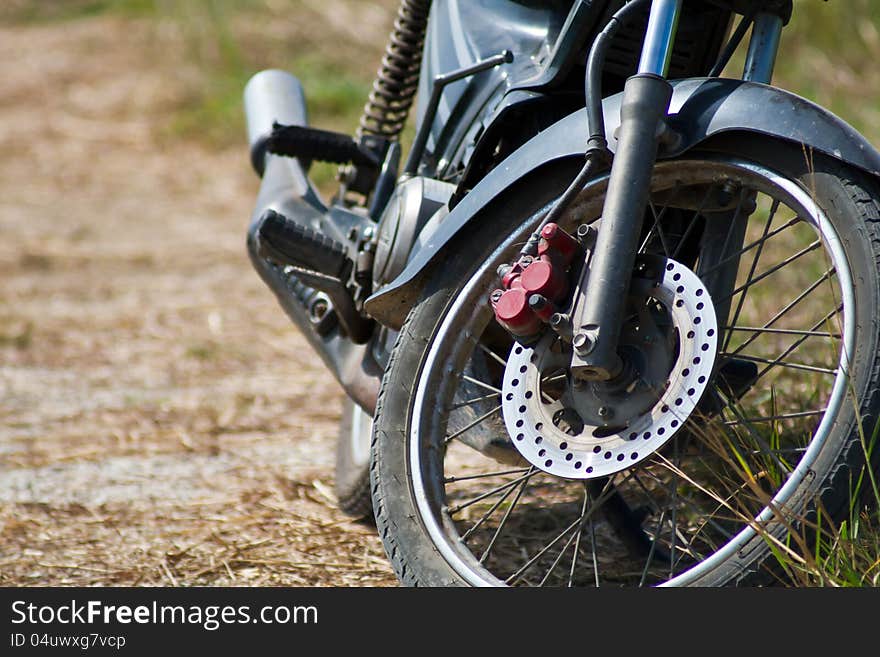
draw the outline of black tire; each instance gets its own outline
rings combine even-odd
[[[442,338],[452,339],[452,330],[441,328],[447,318],[478,315],[462,308],[475,305],[477,292],[464,292],[473,276],[484,300],[494,285],[494,265],[509,261],[551,200],[559,195],[578,169],[575,163],[544,170],[537,182],[509,193],[503,203],[490,206],[470,234],[453,246],[404,324],[392,354],[379,395],[372,444],[372,492],[378,530],[396,574],[403,584],[433,586],[499,584],[503,578],[482,565],[463,539],[457,522],[448,513],[446,474],[445,418],[452,403],[452,375],[427,372],[425,363],[432,349],[450,371],[466,347],[443,347]],[[718,563],[701,558],[691,570],[674,574],[687,585],[721,586],[763,576],[771,565],[769,543],[784,539],[788,522],[798,527],[819,501],[827,516],[840,521],[849,509],[851,485],[866,463],[863,438],[874,432],[880,407],[880,355],[878,351],[880,304],[880,193],[875,182],[855,169],[821,156],[806,158],[801,150],[782,143],[759,143],[741,139],[723,153],[689,155],[664,167],[713,167],[719,159],[757,165],[759,170],[775,172],[816,201],[841,239],[837,257],[844,257],[851,274],[854,304],[845,308],[847,330],[840,333],[854,338],[854,353],[850,356],[848,392],[836,405],[833,427],[823,433],[804,477],[780,473],[780,491],[786,480],[798,480],[785,499],[783,521],[752,522],[761,532],[751,535],[743,528],[744,543],[734,550],[730,544],[717,546]],[[595,213],[602,184],[587,185],[586,199],[568,213]],[[688,436],[699,434],[696,418],[687,422]],[[470,329],[463,318],[454,332],[465,335]],[[584,514],[582,510],[575,551],[579,550]],[[420,396],[416,394],[422,381],[434,382]],[[800,453],[813,443],[813,437],[805,437]],[[555,510],[549,503],[532,512]],[[840,391],[836,375],[830,391]],[[473,341],[486,339],[475,329]],[[616,584],[635,585],[641,581],[621,581]],[[655,534],[664,529],[661,515]],[[584,492],[584,510],[590,498]],[[687,573],[700,571],[688,579]]]
[[[347,396],[343,402],[343,408],[340,423],[336,454],[335,481],[334,487],[339,507],[343,512],[352,517],[372,521],[373,517],[370,487],[369,449],[372,430],[372,418]]]

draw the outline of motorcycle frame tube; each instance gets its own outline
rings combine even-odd
[[[783,19],[778,15],[766,12],[762,12],[756,15],[746,57],[743,74],[743,79],[749,81],[770,84],[773,74],[783,27]]]

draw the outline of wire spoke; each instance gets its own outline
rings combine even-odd
[[[599,587],[599,581],[598,562],[596,552],[594,523],[591,517],[589,521],[592,561],[596,587]],[[583,525],[577,534],[568,581],[568,587],[573,587],[576,567],[580,549],[580,544],[583,532]],[[583,485],[584,491],[584,501],[582,509],[582,517],[586,515],[586,510],[590,500],[589,489],[585,481]]]
[[[762,234],[761,242],[754,255],[746,280],[747,284],[751,282],[763,251],[763,248],[766,243],[766,237],[779,206],[779,200],[774,200],[770,213]],[[739,298],[735,312],[730,323],[736,325],[748,294],[748,287],[745,291]],[[723,349],[727,348],[732,337],[729,332],[725,335]]]
[[[482,402],[491,400],[496,398],[502,393],[492,393],[484,396],[463,401],[455,404],[450,407],[450,410],[454,410]]]
[[[657,545],[657,533],[651,536],[650,547],[639,583],[639,587],[644,587],[650,566],[653,560]],[[665,518],[666,510],[665,507],[661,512],[658,522],[658,526],[662,526]]]
[[[716,304],[726,301],[731,298],[770,276],[779,270],[820,247],[821,245],[821,240],[816,240],[800,251],[767,270],[754,279],[739,287],[729,294],[716,300]]]
[[[474,525],[461,536],[461,540],[465,541],[485,522],[516,489],[516,486],[511,486],[492,506]]]
[[[654,223],[648,237],[656,231],[661,243],[665,256],[670,258],[670,250],[661,226],[661,220],[665,215],[670,205],[664,205],[658,216],[658,214],[653,202],[649,200],[649,206],[654,217]]]
[[[507,360],[497,354],[482,343],[478,343],[477,346],[489,356],[505,368],[507,364]]]
[[[793,343],[778,357],[777,361],[780,361],[797,349],[802,344],[807,340],[809,336],[804,336]],[[843,308],[839,307],[831,311],[811,328],[811,330],[815,330],[827,322]],[[776,363],[772,361],[769,365],[759,372],[756,381],[761,379]],[[828,372],[836,374],[836,370],[827,370]]]
[[[671,506],[670,549],[670,555],[669,574],[670,580],[673,576],[675,562],[674,557],[676,547],[676,540],[678,531],[677,522],[677,510],[676,506],[677,490],[674,480],[670,480],[669,488],[672,493],[667,493],[671,499],[670,506]],[[679,449],[679,438],[677,434],[673,440],[673,461],[677,468],[681,468]]]
[[[726,257],[701,274],[705,277],[716,271],[727,264],[734,259],[744,254],[765,241],[770,239],[787,229],[795,225],[801,221],[800,217],[795,217],[782,226],[768,233],[766,237],[755,241],[746,246],[742,249]]]
[[[767,333],[785,335],[794,335],[812,337],[823,337],[837,339],[842,338],[841,334],[822,331],[787,329],[764,328],[744,326],[724,326],[722,330],[729,331],[739,331],[755,333]]]
[[[739,192],[739,200],[733,216],[729,224],[728,230],[721,252],[722,254],[727,253],[738,220],[740,216],[740,212],[742,208],[743,202],[746,192],[746,188],[741,188]],[[704,279],[705,281],[705,274],[703,274]]]
[[[525,563],[522,567],[504,581],[509,584],[516,581],[528,570],[550,549],[576,526],[585,520],[585,517],[581,517],[576,520],[553,539],[543,548]],[[613,480],[609,478],[602,490],[599,496],[586,514],[586,518],[590,518],[614,493],[614,487]],[[632,472],[620,483],[623,483],[633,476]]]
[[[712,523],[716,530],[723,534],[726,538],[730,539],[733,535],[714,521],[711,517],[706,515],[705,509],[696,502],[685,496],[679,495],[679,500],[681,500],[683,505],[697,513],[697,515],[705,518],[706,522]],[[643,482],[636,480],[648,500],[661,515],[665,514],[665,509],[660,508]],[[662,485],[667,483],[649,470],[644,469],[643,474],[656,483]],[[679,476],[674,472],[675,476]],[[714,500],[714,497],[709,497]],[[682,480],[687,481],[687,479]]]
[[[684,472],[677,468],[671,463],[660,453],[656,452],[653,458],[648,462],[664,469],[695,487],[719,505],[719,507],[727,509],[737,516],[740,515],[731,505],[729,500],[734,498],[732,495],[725,499],[718,494],[695,481],[691,478],[686,476]],[[717,551],[717,546],[713,544],[709,544],[713,551]],[[698,558],[702,558],[702,554],[696,553]],[[723,532],[729,536],[733,536],[728,533]]]
[[[530,471],[530,468],[521,468],[519,469],[514,469],[475,475],[469,475],[457,477],[455,476],[444,478],[444,483],[448,484],[477,479],[502,476],[513,474],[522,474]]]
[[[698,223],[698,219],[703,216],[703,211],[710,196],[716,187],[715,183],[708,186],[707,190],[687,228],[681,237],[675,249],[672,254],[672,259],[677,259],[680,253],[691,233]]]
[[[497,494],[511,487],[515,486],[521,482],[535,475],[535,473],[531,471],[520,477],[481,494],[465,503],[461,503],[447,509],[447,513],[451,516],[460,511],[482,500]]]
[[[447,444],[456,438],[501,410],[502,406],[499,405],[488,412],[477,418],[461,429],[452,434],[449,435],[444,439],[444,443]]]
[[[479,559],[480,563],[484,563],[494,546],[497,540],[501,535],[504,528],[511,514],[518,503],[531,480],[529,477],[525,477],[519,485],[519,489],[513,501],[506,511],[495,532],[488,545]],[[533,465],[529,470],[528,474],[531,475],[537,473],[537,470]]]
[[[822,276],[804,290],[794,299],[763,325],[760,329],[769,329],[786,314],[789,312],[824,282],[829,279],[836,272],[833,267],[825,272]],[[735,349],[733,354],[737,354],[759,337],[759,333],[756,333]]]
[[[723,407],[733,413],[746,429],[759,448],[761,454],[767,454],[780,469],[788,474],[791,474],[791,467],[780,459],[776,453],[765,440],[754,428],[751,424],[744,422],[744,417],[734,403],[714,385],[712,392],[720,402],[723,402]]]
[[[496,387],[467,375],[462,375],[462,379],[466,381],[474,384],[501,395],[502,391]]]
[[[817,410],[788,413],[762,417],[757,417],[745,418],[741,421],[725,421],[721,423],[726,426],[734,426],[746,423],[751,423],[749,424],[777,421],[822,415],[828,410],[826,409],[821,409]]]
[[[509,585],[515,582],[528,570],[548,551],[570,532],[582,522],[583,518],[579,517],[564,529],[549,543],[530,559],[518,570],[504,581]]]
[[[547,572],[539,584],[539,587],[543,587],[546,583],[550,576],[562,559],[564,555],[573,542],[579,537],[582,531],[582,526],[578,531],[572,534],[568,539],[565,544],[560,550]]]
[[[779,358],[772,360],[750,355],[736,354],[735,359],[770,365],[762,371],[758,378],[765,372],[777,365],[788,368],[819,373],[837,375],[837,370],[819,367],[805,364],[793,363],[783,360]],[[734,358],[734,354],[729,354],[721,352],[719,356]]]

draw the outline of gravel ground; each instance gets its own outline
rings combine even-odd
[[[348,519],[337,510],[332,493],[333,451],[342,393],[250,268],[244,248],[244,231],[258,183],[249,169],[244,145],[218,152],[193,140],[157,138],[157,127],[186,90],[187,79],[162,68],[156,49],[162,47],[143,23],[108,18],[92,18],[66,23],[0,29],[0,231],[0,585],[176,585],[395,586],[396,582],[371,524]]]

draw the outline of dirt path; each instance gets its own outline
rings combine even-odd
[[[341,400],[339,391],[251,270],[244,249],[244,229],[256,187],[243,146],[220,154],[189,142],[171,144],[154,140],[156,124],[172,104],[181,85],[150,64],[151,43],[134,25],[105,18],[0,31],[0,294],[0,585],[396,585],[374,528],[345,519],[332,499],[333,447]]]

